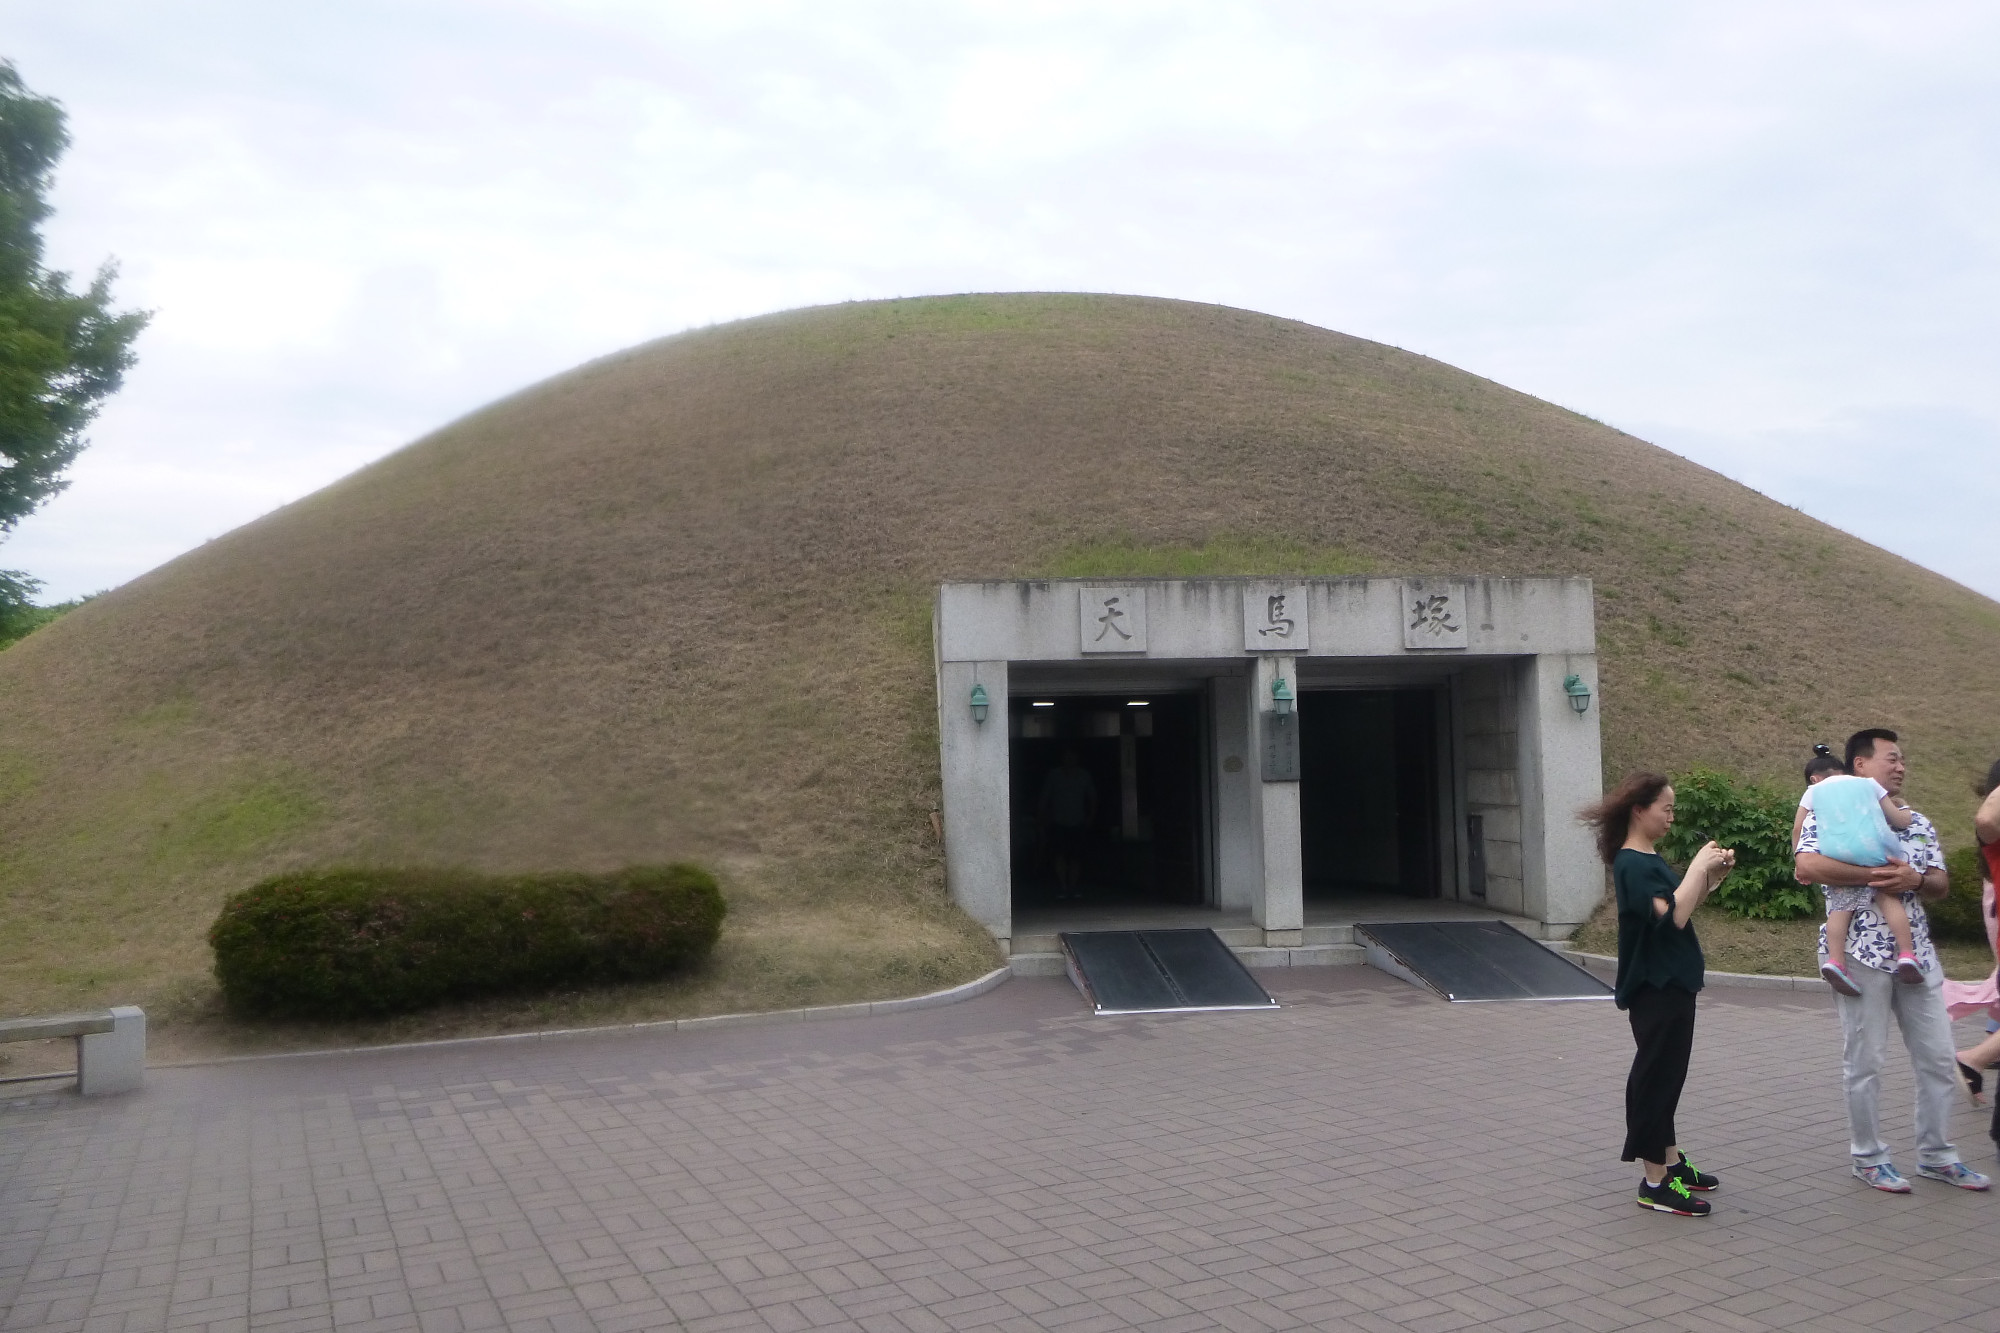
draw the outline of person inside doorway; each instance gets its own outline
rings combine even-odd
[[[1059,765],[1046,775],[1038,802],[1038,814],[1056,878],[1056,897],[1059,901],[1081,898],[1083,858],[1098,809],[1098,795],[1095,780],[1082,765],[1080,756],[1074,748],[1066,748]]]

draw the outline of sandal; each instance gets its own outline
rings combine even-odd
[[[1955,1061],[1958,1077],[1974,1107],[1985,1105],[1982,1095],[1985,1080],[1981,1072],[1960,1061]]]

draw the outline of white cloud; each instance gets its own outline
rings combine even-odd
[[[1978,588],[1981,573],[1989,594],[2000,577],[2000,527],[2000,422],[1966,412],[1936,407],[1883,407],[1853,412],[1813,424],[1730,435],[1661,424],[1648,437],[1748,485],[1822,517],[1849,532]]]
[[[121,580],[525,382],[617,347],[693,325],[818,301],[956,290],[1064,287],[1173,295],[1266,309],[1416,349],[1633,429],[1998,596],[2000,568],[1976,531],[1994,509],[1971,504],[2000,434],[2000,257],[1990,219],[2000,213],[2000,93],[1986,72],[2000,13],[1977,3],[1718,3],[1626,8],[1542,2],[703,5],[364,0],[337,7],[0,0],[0,28],[30,85],[66,101],[76,142],[60,176],[52,253],[82,270],[119,254],[126,300],[159,310],[135,376],[98,425],[73,487],[0,551],[66,595]],[[1929,422],[1918,456],[1952,494],[1921,534],[1870,527],[1875,488],[1798,466],[1815,448],[1883,440]]]

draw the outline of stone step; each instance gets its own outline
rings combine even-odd
[[[1351,943],[1308,944],[1302,946],[1233,948],[1232,952],[1249,967],[1256,968],[1295,966],[1335,966],[1358,965],[1365,963],[1367,955],[1362,947]]]
[[[1058,952],[1015,952],[1008,958],[1008,964],[1014,976],[1021,977],[1059,976],[1065,975],[1064,957]]]
[[[1309,926],[1304,929],[1302,943],[1306,948],[1353,944],[1353,927],[1349,925],[1336,926]],[[1220,939],[1233,950],[1263,947],[1264,930],[1253,926],[1227,926],[1213,928]],[[1012,942],[1013,954],[1060,953],[1060,946],[1056,932],[1016,935]],[[1142,926],[1138,929],[1178,928]]]
[[[1266,947],[1261,945],[1231,946],[1231,952],[1249,968],[1258,969],[1294,966],[1342,966],[1363,964],[1366,960],[1365,950],[1360,946],[1349,943],[1324,944],[1284,947]],[[1065,972],[1063,956],[1058,949],[1014,952],[1009,959],[1010,968],[1015,976],[1062,976]]]

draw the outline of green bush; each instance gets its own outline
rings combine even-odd
[[[1712,903],[1737,916],[1764,919],[1786,919],[1810,915],[1823,910],[1822,894],[1794,879],[1791,834],[1797,795],[1773,790],[1709,769],[1696,769],[1674,780],[1677,821],[1658,847],[1662,857],[1684,866],[1705,842],[1713,840],[1736,851],[1736,868],[1709,899]]]
[[[1970,943],[1985,943],[1987,938],[1981,917],[1982,885],[1985,869],[1978,847],[1973,843],[1947,853],[1947,868],[1951,885],[1949,895],[1942,901],[1925,904],[1933,938]]]
[[[278,875],[230,897],[209,933],[218,981],[230,1010],[248,1016],[333,1020],[384,1016],[452,999],[558,985],[652,979],[701,962],[717,940],[726,908],[714,877],[696,865],[637,866],[606,875],[568,873],[496,877],[452,869],[330,869]]]

